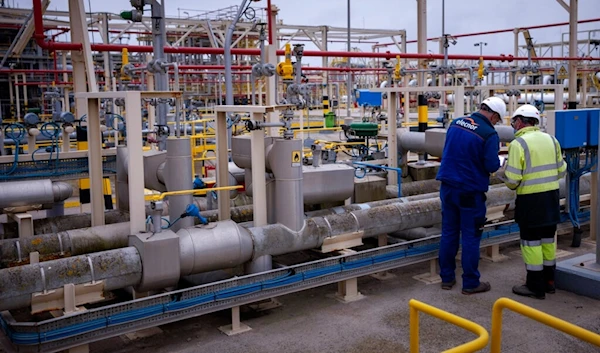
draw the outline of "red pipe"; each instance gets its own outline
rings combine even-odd
[[[392,53],[345,52],[323,51],[304,51],[304,56],[313,57],[342,57],[365,58],[382,58],[390,60],[399,55],[404,58],[411,59],[443,59],[445,55],[439,54]],[[44,39],[43,28],[43,21],[41,7],[41,0],[33,0],[35,31],[35,36],[36,42],[40,47],[51,51],[64,50],[81,50],[82,46],[81,43],[69,43],[47,42]],[[95,51],[115,51],[119,52],[126,48],[130,52],[153,52],[152,46],[138,46],[106,44],[92,44],[91,49]],[[183,47],[165,47],[165,53],[209,54],[219,55],[224,53],[223,48]],[[498,56],[483,56],[483,60],[500,61],[529,60],[529,58],[521,58],[502,54]],[[260,49],[251,49],[231,48],[232,55],[260,55]],[[567,57],[563,58],[547,57],[542,58],[536,57],[531,60],[599,60],[600,58],[593,58]],[[452,60],[456,59],[467,60],[479,60],[479,55],[449,55],[448,58]],[[278,50],[277,55],[284,56],[284,50]]]
[[[62,82],[24,82],[26,83],[20,82],[14,84],[17,86],[31,86],[35,85],[40,86],[61,85],[71,85],[74,83],[70,82],[64,82],[60,81]]]
[[[452,35],[452,37],[458,38],[462,37],[477,36],[482,35],[504,33],[509,32],[513,32],[515,28],[511,28],[509,29],[505,29],[488,31],[468,33],[464,34]],[[526,30],[537,29],[553,27],[567,25],[569,25],[569,22],[562,22],[558,23],[539,25],[526,27],[516,28]],[[578,24],[594,22],[600,21],[600,18],[594,18],[596,19],[579,20]],[[393,43],[383,43],[375,45],[374,47],[382,47],[396,44],[392,42]],[[437,40],[440,38],[438,37],[427,38],[427,41]],[[410,40],[405,43],[416,43],[418,40]]]

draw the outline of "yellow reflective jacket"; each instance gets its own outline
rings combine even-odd
[[[538,193],[559,189],[559,180],[565,176],[567,167],[563,159],[560,145],[556,138],[550,135],[540,131],[538,127],[527,127],[520,130],[516,133],[515,138],[510,144],[509,149],[508,160],[505,172],[506,179],[505,183],[509,188],[517,191],[517,195],[522,195]]]

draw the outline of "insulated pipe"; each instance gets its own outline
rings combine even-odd
[[[302,181],[303,182],[301,154],[302,148],[302,142],[298,139],[278,139],[273,142],[268,152],[267,163],[267,169],[272,171],[276,179],[275,188],[275,195],[276,221],[295,231],[301,230],[304,222],[303,217],[304,210],[303,193]]]
[[[141,282],[142,274],[142,264],[140,256],[136,248],[132,247],[124,248],[55,260],[0,270],[0,309],[9,310],[31,306],[32,294],[60,288],[69,283],[80,284],[103,281],[103,290],[107,291],[119,289],[135,285]]]
[[[181,274],[192,274],[210,271],[223,267],[231,268],[243,264],[251,259],[267,255],[281,255],[321,247],[325,238],[333,238],[354,232],[362,232],[363,238],[419,227],[431,226],[442,222],[441,203],[439,197],[407,203],[394,203],[379,207],[352,211],[347,213],[311,218],[300,231],[294,231],[281,224],[250,228],[246,230],[231,221],[218,222],[211,228],[187,228],[179,231],[180,247]],[[31,302],[32,294],[62,287],[67,283],[80,284],[105,279],[104,291],[139,285],[142,277],[142,260],[134,247],[119,249],[0,270],[0,310],[9,310],[29,306]],[[510,204],[515,200],[515,192],[505,187],[492,188],[486,194],[488,207]],[[216,255],[216,261],[209,261]]]
[[[375,208],[352,211],[348,213],[312,218],[307,221],[301,231],[295,232],[280,224],[267,225],[263,227],[249,228],[248,231],[254,241],[253,257],[255,258],[265,255],[276,256],[298,251],[317,248],[321,246],[325,238],[335,237],[354,232],[363,232],[363,238],[390,233],[410,228],[430,226],[442,222],[440,198],[435,198],[408,203],[395,203]],[[509,204],[514,201],[515,196],[514,192],[506,187],[489,190],[487,194],[487,207]]]
[[[443,144],[439,141],[434,144],[428,144],[426,138],[426,133],[409,131],[405,128],[401,128],[397,130],[397,147],[401,155],[404,155],[409,152],[424,152],[432,156],[441,157],[442,154]],[[514,130],[509,126],[498,125],[494,127],[498,133],[501,142],[511,142],[514,138]]]
[[[0,241],[0,261],[5,262],[19,262],[28,260],[30,252],[38,252],[41,256],[53,254],[67,254],[72,256],[126,247],[128,244],[128,237],[130,230],[128,222],[86,228],[82,228],[55,233],[46,234],[24,238],[6,240]]]
[[[179,138],[169,137],[166,142],[167,146],[167,153],[165,165],[166,169],[166,177],[165,184],[168,191],[178,191],[191,189],[193,183],[192,178],[192,163],[190,137],[185,137]],[[178,218],[185,212],[187,206],[193,202],[193,195],[179,195],[177,196],[169,196],[169,216],[171,221],[180,219],[171,226],[171,230],[175,232],[180,229],[193,226],[194,222],[193,217]]]
[[[232,221],[215,222],[213,228],[191,228],[181,229],[177,234],[180,239],[180,257],[181,261],[180,270],[182,276],[222,269],[231,268],[249,261],[252,259],[252,240],[245,230]]]
[[[86,229],[79,229],[53,234],[53,233],[30,237],[23,239],[13,239],[0,241],[0,261],[13,266],[22,261],[26,261],[29,253],[36,251],[43,255],[62,256],[61,251],[75,255],[100,251],[127,246],[129,231],[129,223],[120,223],[107,226],[99,226]],[[358,210],[373,209],[377,207],[398,203],[403,204],[430,199],[439,199],[439,192],[426,193],[405,197],[344,206],[306,213],[307,218],[347,213]],[[218,240],[212,239],[214,232],[204,240],[186,239],[185,244],[194,244],[193,249],[183,245],[182,254],[191,251],[195,253],[209,251],[217,251],[211,246],[224,242],[233,242],[229,237]],[[231,208],[232,221],[239,223],[251,221],[253,217],[253,209],[251,205]],[[434,180],[429,180],[425,182],[414,182],[403,185],[403,192],[432,190],[439,189],[440,183]],[[591,178],[589,174],[580,177],[580,194],[588,194],[591,189],[590,184]],[[212,210],[201,213],[211,222],[218,222],[218,210]],[[505,188],[498,179],[492,177],[490,189]],[[559,181],[561,198],[566,198],[565,179]],[[190,273],[188,269],[195,266],[187,263],[182,268],[182,276]],[[189,236],[191,231],[187,229],[178,231],[182,239]],[[221,227],[217,230],[231,229],[228,227]],[[203,242],[215,243],[209,246]],[[487,206],[495,206],[491,202]],[[393,191],[396,196],[397,191]]]
[[[17,207],[35,205],[39,204],[46,205],[50,205],[56,202],[61,202],[72,196],[72,187],[68,183],[62,182],[53,182],[50,180],[33,180],[29,181],[20,181],[0,183],[0,209],[11,207]]]

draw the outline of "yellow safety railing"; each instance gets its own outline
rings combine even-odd
[[[144,196],[146,201],[158,201],[162,200],[166,197],[170,196],[193,195],[202,195],[214,191],[233,190],[242,188],[241,184],[236,186],[218,187],[202,189],[185,190],[166,192],[158,194],[148,195]]]
[[[506,298],[500,298],[493,304],[491,335],[491,353],[500,353],[501,349],[502,321],[502,315],[503,309],[508,309],[570,335],[600,347],[600,335],[535,309],[510,299]]]
[[[419,311],[423,312],[429,315],[453,324],[474,333],[479,336],[476,340],[471,341],[449,350],[443,351],[446,353],[463,353],[474,352],[483,349],[487,344],[489,340],[489,335],[486,329],[479,325],[473,322],[455,315],[439,309],[414,299],[409,300],[410,314],[410,353],[419,353]]]

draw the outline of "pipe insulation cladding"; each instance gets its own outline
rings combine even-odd
[[[294,231],[280,224],[245,229],[230,221],[218,222],[207,226],[182,229],[177,234],[180,238],[180,271],[183,275],[200,273],[215,270],[221,267],[229,268],[241,265],[253,258],[258,258],[265,255],[279,255],[320,247],[326,237],[334,237],[352,232],[363,232],[363,238],[418,227],[430,226],[441,222],[441,201],[436,198],[407,203],[396,203],[374,208],[357,210],[346,213],[308,219],[300,231]],[[78,284],[92,282],[92,277],[88,257],[92,260],[95,281],[105,280],[105,290],[110,290],[139,285],[142,280],[142,259],[137,249],[130,247],[0,270],[0,310],[9,310],[30,306],[32,294],[58,288],[70,283]],[[487,206],[507,205],[514,201],[515,192],[505,187],[491,189],[487,194]]]
[[[21,207],[42,204],[46,208],[57,202],[61,202],[72,196],[73,192],[72,186],[64,182],[53,182],[50,180],[35,180],[31,181],[20,181],[0,183],[0,209],[12,207]]]
[[[0,240],[0,264],[11,266],[28,260],[28,254],[35,251],[39,252],[42,257],[49,255],[58,256],[63,252],[70,255],[78,255],[128,246],[129,222],[44,234],[22,239],[14,239]],[[406,183],[406,185],[416,184],[413,191],[418,192],[434,191],[429,193],[418,193],[400,198],[395,198],[365,203],[342,206],[309,212],[305,215],[310,218],[320,216],[345,213],[398,203],[407,203],[424,200],[438,198],[440,194],[434,190],[439,188],[439,182],[429,180],[425,183],[421,182]],[[198,253],[203,252],[205,257],[202,261],[209,260],[215,250],[212,246],[219,243],[223,246],[232,239],[214,237],[215,231],[207,232],[203,240],[193,238],[190,234],[194,232],[184,229],[179,232],[182,242],[190,245],[181,247],[181,255],[190,252]],[[248,222],[252,220],[253,214],[252,205],[230,208],[232,220],[236,222]],[[582,195],[591,193],[590,174],[586,174],[580,178],[579,188]],[[211,224],[203,229],[207,230],[218,221],[218,210],[201,212],[203,216],[207,218]],[[566,198],[565,179],[559,181],[561,198]],[[496,183],[497,179],[493,178],[489,189],[506,188],[502,185]],[[181,263],[182,275],[190,267],[189,263]],[[245,253],[240,249],[240,257],[245,259]],[[235,234],[232,229],[227,229],[227,233],[231,235]],[[217,229],[222,230],[228,228],[223,226]],[[209,245],[201,245],[208,241]],[[403,184],[403,193],[406,188]],[[398,191],[394,191],[395,196]]]
[[[76,284],[90,283],[94,281],[104,281],[103,289],[107,291],[123,288],[134,285],[140,282],[142,277],[142,262],[136,247],[127,247],[119,249],[77,256],[0,270],[0,307],[7,310],[31,306],[32,294],[60,288],[69,283]]]

